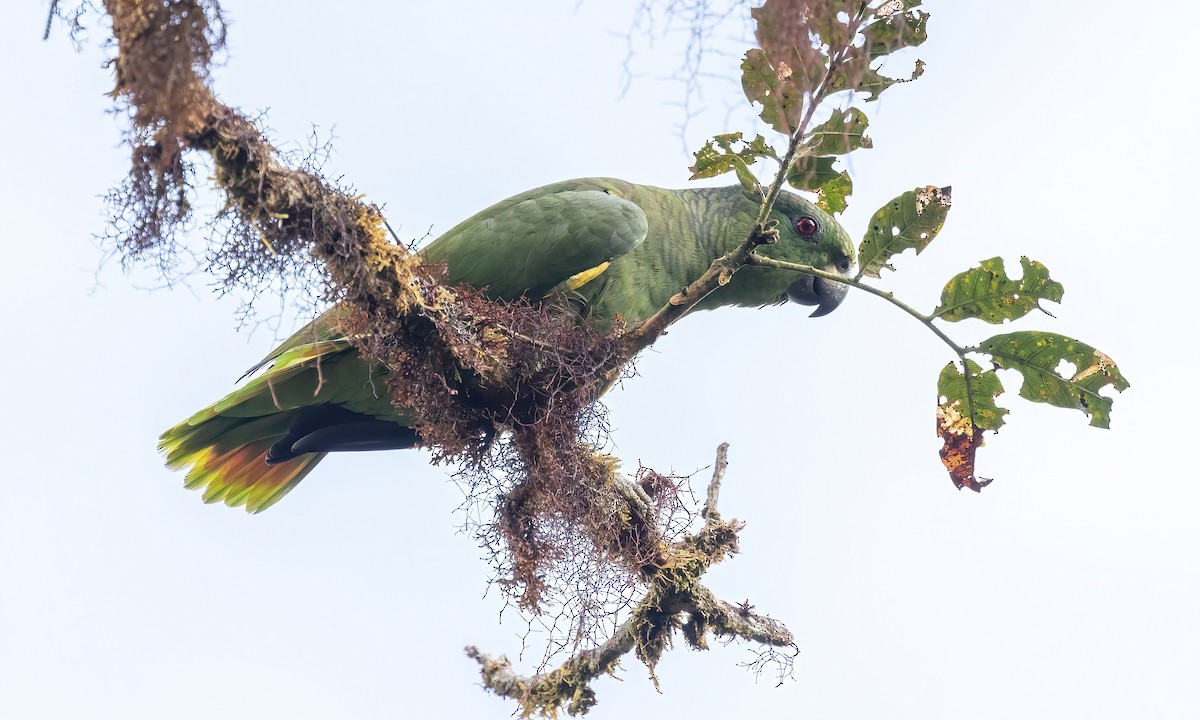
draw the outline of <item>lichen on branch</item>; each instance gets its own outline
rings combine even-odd
[[[464,651],[479,663],[483,685],[495,694],[518,701],[523,716],[538,714],[553,717],[563,708],[571,715],[586,713],[597,701],[591,682],[600,676],[616,674],[618,660],[631,652],[647,666],[656,685],[655,667],[665,651],[680,634],[690,649],[707,650],[709,636],[722,640],[743,639],[770,648],[794,648],[792,634],[781,622],[754,612],[749,602],[737,604],[720,600],[700,581],[711,566],[738,552],[738,534],[745,524],[737,520],[723,521],[717,507],[720,486],[726,472],[728,443],[719,446],[713,474],[707,490],[701,527],[663,545],[657,562],[644,568],[645,591],[627,618],[602,644],[578,651],[556,668],[529,676],[519,675],[505,656],[493,657],[472,646]],[[769,655],[781,664],[780,673],[789,673],[790,655]]]

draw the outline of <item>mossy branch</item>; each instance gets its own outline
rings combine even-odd
[[[708,649],[708,636],[726,639],[739,638],[774,648],[793,646],[793,636],[783,623],[753,612],[750,603],[735,604],[718,599],[700,580],[710,567],[738,551],[738,534],[745,524],[737,520],[723,521],[717,509],[718,492],[728,465],[728,443],[719,446],[713,474],[707,489],[703,527],[663,546],[658,564],[645,568],[644,577],[647,588],[630,615],[603,644],[575,653],[557,668],[530,676],[519,675],[505,656],[495,658],[472,646],[465,649],[466,654],[479,663],[484,686],[499,696],[519,701],[524,717],[535,713],[553,717],[563,708],[571,715],[586,713],[597,701],[591,682],[601,676],[615,674],[619,659],[632,652],[646,664],[655,682],[654,669],[665,648],[669,647],[677,629],[692,649]]]

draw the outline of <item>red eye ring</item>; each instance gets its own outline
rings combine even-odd
[[[810,238],[814,236],[819,231],[819,224],[813,217],[805,215],[798,218],[794,221],[794,226],[796,231],[801,237]]]

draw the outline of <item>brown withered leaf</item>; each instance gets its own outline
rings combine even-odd
[[[966,487],[977,492],[990,483],[991,479],[978,479],[975,474],[975,458],[977,449],[983,444],[982,429],[969,422],[958,409],[959,401],[955,400],[949,403],[939,405],[937,409],[937,432],[944,444],[939,453],[942,461],[956,487],[960,489]]]
[[[994,370],[985,371],[975,362],[966,359],[964,375],[954,363],[949,363],[942,371],[938,380],[937,433],[944,443],[940,456],[956,487],[960,489],[966,487],[977,492],[990,483],[990,479],[975,477],[975,452],[983,443],[983,431],[997,431],[1004,423],[1004,416],[1009,411],[996,405],[995,397],[1003,392],[1003,386]]]
[[[821,47],[815,45],[811,38],[816,28],[829,23],[831,19],[825,16],[836,14],[829,6],[835,3],[822,3],[811,0],[766,0],[762,6],[751,10],[751,14],[756,23],[755,35],[770,65],[777,70],[779,80],[791,83],[802,94],[810,92],[824,74],[826,57]]]

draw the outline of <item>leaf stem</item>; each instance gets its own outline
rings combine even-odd
[[[966,357],[967,353],[982,351],[976,346],[963,347],[954,342],[950,337],[934,324],[935,316],[925,315],[897,298],[891,292],[880,290],[862,282],[857,278],[848,278],[836,273],[827,272],[810,266],[772,259],[752,252],[746,261],[747,265],[793,271],[818,277],[850,286],[881,298],[915,318],[952,349],[958,357],[962,367],[967,406],[967,414],[974,432],[978,425],[975,421],[975,406],[972,393],[972,378]]]
[[[919,321],[951,348],[960,359],[965,359],[965,354],[973,349],[960,346],[932,322],[933,318],[922,313],[895,297],[893,293],[881,290],[856,279],[848,278],[837,273],[828,272],[811,266],[772,259],[752,252],[747,261],[747,265],[792,271],[817,277],[847,285],[884,299]]]

